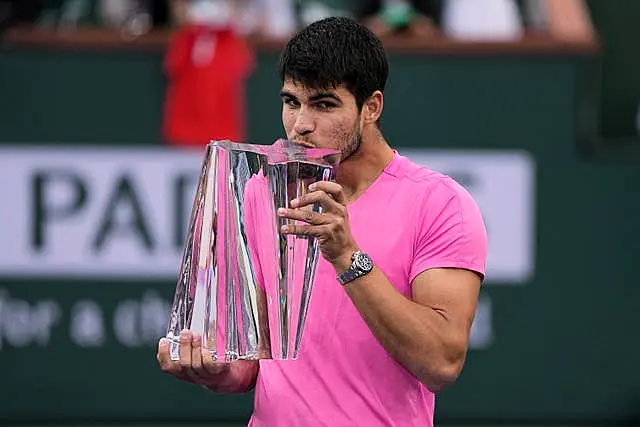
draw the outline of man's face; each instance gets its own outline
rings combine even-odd
[[[355,152],[359,147],[362,139],[361,134],[360,114],[354,96],[343,86],[328,90],[311,89],[288,79],[284,82],[281,92],[282,102],[282,121],[288,139],[307,147],[336,149],[342,152],[342,161]]]

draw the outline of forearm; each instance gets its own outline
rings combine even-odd
[[[466,349],[466,336],[460,336],[459,329],[451,326],[450,321],[444,314],[433,308],[418,304],[398,292],[380,270],[376,268],[367,275],[347,284],[345,288],[351,299],[376,338],[389,353],[433,392],[439,391],[451,384],[458,376],[464,360]]]
[[[259,369],[259,361],[243,361],[234,361],[226,365],[224,370],[220,374],[220,380],[214,385],[204,387],[208,389],[219,393],[236,394],[246,393],[252,390],[255,386]]]

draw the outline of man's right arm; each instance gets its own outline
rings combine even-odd
[[[227,363],[218,363],[214,362],[209,352],[203,349],[201,336],[185,329],[180,334],[180,361],[171,361],[168,341],[165,337],[159,341],[157,359],[163,371],[181,380],[200,385],[210,390],[221,393],[245,393],[251,391],[255,386],[259,369],[259,362],[255,360],[240,360]]]

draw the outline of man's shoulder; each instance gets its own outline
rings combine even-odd
[[[472,255],[486,252],[486,233],[482,213],[477,202],[469,191],[461,184],[452,177],[442,172],[434,171],[428,167],[407,159],[404,165],[404,181],[408,183],[414,187],[412,204],[416,207],[417,218],[421,232],[433,236],[437,236],[440,241],[452,242],[459,241],[472,246],[464,249],[471,251]]]
[[[425,165],[417,163],[408,157],[400,156],[402,164],[397,176],[404,186],[411,187],[414,192],[425,195],[437,195],[448,198],[455,197],[469,197],[468,191],[452,177],[440,171],[436,171]]]

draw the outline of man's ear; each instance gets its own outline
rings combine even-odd
[[[366,99],[363,105],[362,111],[362,115],[364,124],[373,124],[377,122],[380,118],[382,113],[384,101],[382,92],[377,89],[370,97]]]

